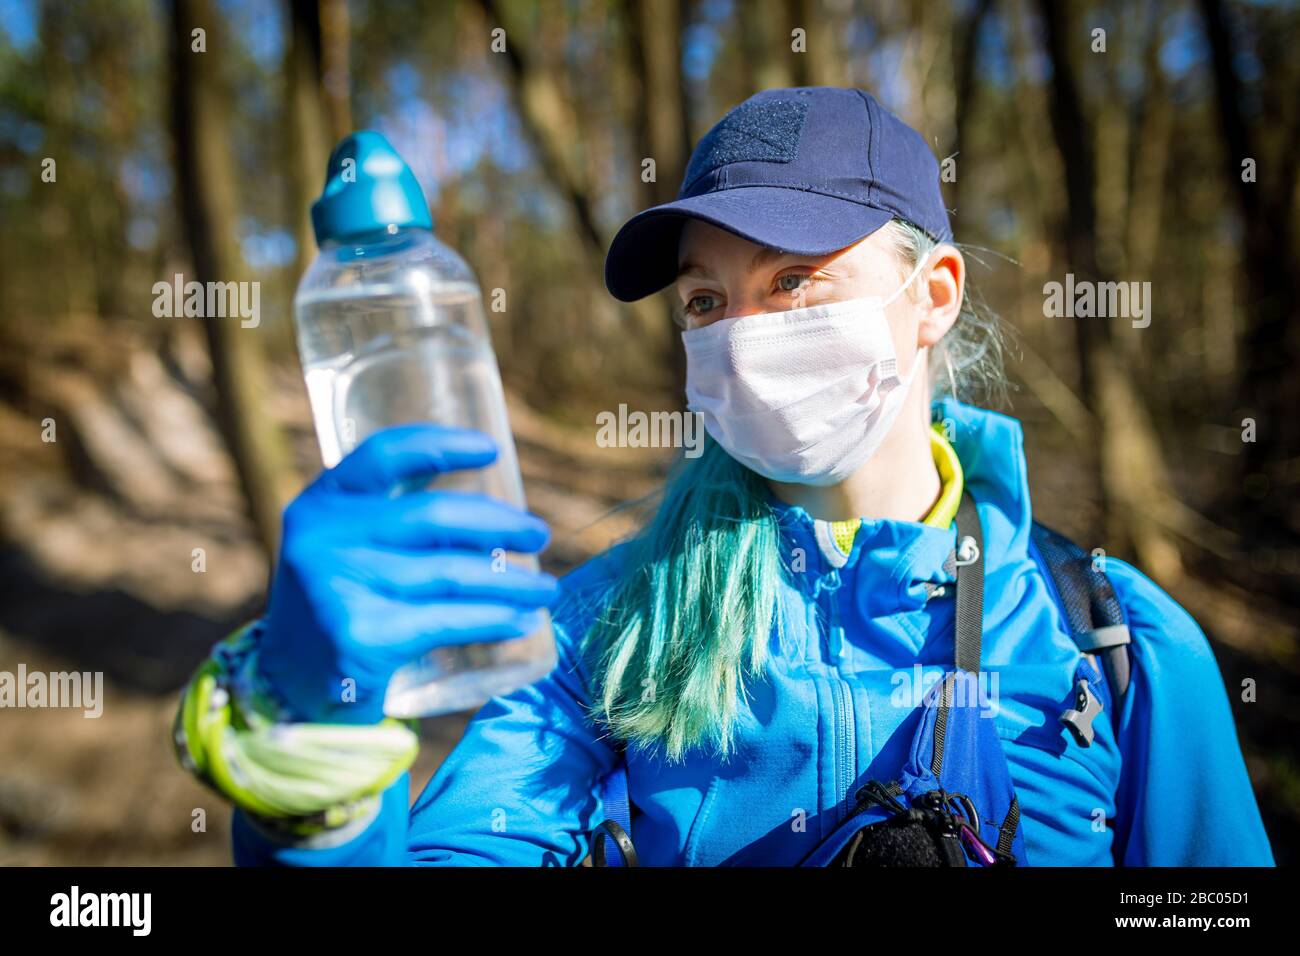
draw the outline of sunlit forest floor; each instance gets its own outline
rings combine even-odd
[[[0,669],[104,671],[104,716],[85,720],[78,711],[6,710],[0,713],[0,750],[9,758],[0,770],[0,864],[228,864],[228,807],[178,769],[169,744],[177,691],[214,642],[258,610],[267,570],[241,507],[232,468],[199,403],[202,360],[181,350],[162,356],[140,348],[114,357],[100,356],[90,342],[69,339],[24,367],[33,393],[48,398],[49,408],[35,409],[0,395],[0,469],[6,478],[0,505]],[[1300,686],[1294,619],[1263,596],[1238,594],[1215,582],[1201,581],[1175,594],[1209,632],[1231,693],[1248,676],[1258,681],[1258,703],[1233,701],[1245,750],[1279,862],[1294,860],[1300,845],[1300,767],[1297,763],[1298,718],[1290,707]],[[636,519],[614,506],[651,493],[667,467],[661,452],[597,448],[592,429],[561,426],[512,397],[511,412],[531,507],[551,523],[555,536],[545,562],[560,573],[629,532]],[[1025,422],[1036,513],[1048,523],[1086,540],[1095,492],[1073,461],[1069,444],[1029,395],[1020,394],[1011,411]],[[267,408],[286,428],[302,475],[320,467],[300,379],[288,368],[277,370]],[[467,715],[423,721],[425,745],[412,778],[417,793],[461,734]],[[40,420],[48,415],[56,420],[57,441],[42,443]],[[206,571],[193,570],[195,548],[203,548]],[[195,833],[195,809],[205,810],[205,829]]]

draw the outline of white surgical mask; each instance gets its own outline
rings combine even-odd
[[[896,351],[884,309],[922,272],[924,259],[893,294],[886,298],[873,297],[728,319],[681,333],[687,356],[687,408],[702,415],[707,432],[735,459],[772,480],[813,485],[834,485],[858,469],[878,448],[895,421],[922,361],[922,350],[917,353],[906,379],[899,377]]]

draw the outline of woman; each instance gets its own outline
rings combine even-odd
[[[546,679],[488,703],[408,812],[409,741],[371,737],[344,769],[304,744],[284,744],[301,788],[373,798],[268,805],[239,786],[279,759],[247,751],[240,774],[211,771],[211,755],[191,744],[181,751],[238,803],[233,842],[239,863],[579,865],[590,853],[593,827],[615,812],[602,782],[625,766],[632,808],[630,842],[642,865],[823,864],[860,851],[876,862],[935,862],[945,845],[851,841],[863,821],[902,821],[905,806],[929,806],[959,834],[956,862],[1070,865],[1271,865],[1272,858],[1237,742],[1223,683],[1205,638],[1188,615],[1139,572],[1111,558],[1104,574],[1123,611],[1106,629],[1112,645],[1081,652],[1052,574],[1035,545],[1020,428],[1012,419],[932,394],[996,374],[996,334],[966,303],[964,262],[951,240],[934,158],[920,137],[859,90],[768,90],[730,111],[695,149],[678,201],[643,212],[621,230],[608,253],[606,285],[627,302],[674,284],[682,307],[689,407],[702,415],[710,441],[669,483],[657,514],[640,534],[556,583],[543,574],[490,572],[492,549],[536,551],[546,542],[543,523],[502,504],[445,491],[389,496],[401,481],[488,463],[494,453],[484,435],[411,425],[377,434],[307,489],[286,511],[283,549],[266,618],[245,635],[230,685],[236,707],[337,734],[396,731],[380,721],[387,680],[402,663],[443,644],[521,636],[537,626],[537,609],[554,603],[559,664]],[[977,677],[969,707],[954,698],[957,676]]]

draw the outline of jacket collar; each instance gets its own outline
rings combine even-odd
[[[930,527],[920,522],[864,518],[855,538],[853,547],[842,567],[834,568],[818,544],[818,523],[800,506],[788,504],[768,493],[782,533],[782,556],[800,590],[814,597],[823,590],[849,586],[861,612],[869,618],[923,607],[935,585],[952,583],[955,576],[943,566],[955,547],[955,529]],[[934,403],[933,418],[942,424],[963,468],[965,487],[978,504],[987,544],[996,544],[999,560],[1026,557],[1032,518],[1021,427],[1015,419],[948,399]]]

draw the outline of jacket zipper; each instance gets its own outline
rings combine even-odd
[[[848,792],[852,784],[856,768],[855,725],[850,688],[838,671],[838,662],[842,653],[843,629],[841,625],[837,593],[842,582],[837,569],[831,571],[823,580],[830,584],[823,589],[828,605],[827,665],[831,672],[827,679],[832,693],[836,768],[835,817],[837,825],[847,818],[849,807]]]
[[[833,678],[833,684],[841,728],[837,728],[837,736],[840,742],[839,753],[839,777],[837,783],[837,820],[841,822],[847,818],[849,809],[848,789],[852,786],[855,758],[855,748],[852,738],[854,734],[854,720],[849,687],[843,678]]]

